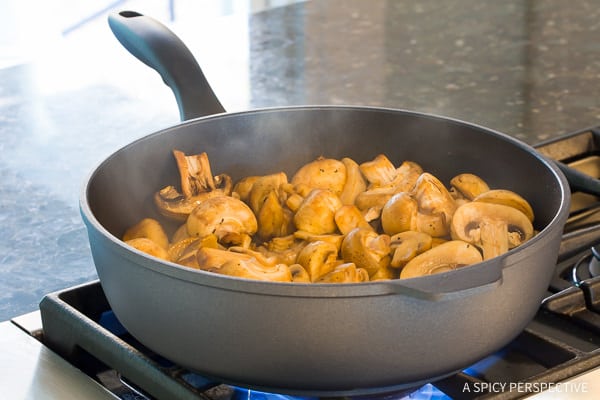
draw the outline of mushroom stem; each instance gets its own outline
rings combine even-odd
[[[508,251],[509,247],[509,242],[507,233],[508,231],[508,225],[506,221],[502,220],[483,220],[480,225],[480,232],[481,246],[484,260],[486,260],[500,255]]]

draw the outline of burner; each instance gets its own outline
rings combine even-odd
[[[598,262],[595,256],[589,254],[580,258],[573,266],[570,270],[568,278],[574,285],[579,286],[585,281],[593,277],[591,272],[592,268],[592,264],[597,264]]]
[[[570,275],[568,278],[574,285],[581,286],[584,282],[596,277],[600,276],[600,245],[591,246],[591,254],[587,254],[578,259],[578,260],[573,266],[570,271]]]
[[[600,249],[598,249],[598,246],[594,246],[591,250],[592,252],[593,258],[590,260],[588,269],[591,277],[595,277],[600,276]]]

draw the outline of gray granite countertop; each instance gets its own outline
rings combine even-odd
[[[507,133],[531,144],[575,130],[600,124],[600,47],[597,42],[600,26],[600,1],[563,0],[482,2],[474,0],[369,1],[355,0],[295,1],[278,7],[227,9],[231,2],[175,2],[171,11],[161,2],[128,1],[124,6],[154,17],[166,23],[189,45],[228,112],[280,105],[325,104],[356,104],[417,110],[469,121]],[[117,9],[96,12],[82,11],[30,33],[29,47],[18,41],[18,58],[0,60],[0,297],[0,321],[36,309],[40,299],[46,293],[97,278],[78,208],[79,190],[94,166],[120,147],[140,137],[179,122],[174,97],[157,75],[123,50],[106,25],[106,14]],[[43,19],[21,21],[4,10],[4,29],[29,30]],[[214,9],[200,11],[198,3],[213,5]]]

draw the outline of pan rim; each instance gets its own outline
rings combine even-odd
[[[520,250],[526,247],[536,246],[548,236],[551,229],[557,225],[563,226],[568,215],[570,200],[570,192],[567,179],[557,166],[527,143],[501,132],[473,123],[450,117],[403,109],[357,105],[297,105],[291,106],[266,107],[243,111],[227,112],[200,117],[184,121],[143,136],[119,148],[97,164],[88,174],[80,193],[79,202],[80,212],[87,226],[88,234],[91,227],[105,238],[118,246],[120,252],[136,264],[177,279],[188,281],[207,286],[216,287],[226,290],[241,291],[274,295],[304,297],[357,297],[398,293],[399,287],[408,287],[408,294],[412,293],[411,287],[428,286],[444,280],[448,275],[461,276],[474,269],[489,267],[493,260],[488,260],[466,268],[433,275],[399,280],[338,284],[310,284],[260,281],[226,276],[190,268],[145,254],[134,249],[107,230],[97,219],[89,204],[89,196],[90,186],[99,170],[120,153],[142,141],[176,130],[182,126],[198,124],[204,121],[267,113],[318,111],[352,111],[401,114],[434,120],[443,121],[481,131],[486,134],[495,136],[526,152],[552,173],[560,192],[560,205],[550,221],[532,238],[526,243],[498,257],[503,259],[518,260]],[[506,268],[503,261],[502,268]]]

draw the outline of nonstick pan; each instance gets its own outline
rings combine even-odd
[[[151,18],[129,11],[109,16],[109,23],[118,40],[134,55],[154,69],[173,90],[184,122],[144,137],[115,152],[92,172],[82,191],[80,204],[100,282],[116,315],[131,334],[150,349],[176,363],[218,381],[275,392],[327,396],[369,394],[414,387],[453,374],[503,347],[519,334],[537,312],[552,277],[565,221],[568,215],[570,192],[567,180],[556,165],[525,144],[505,134],[454,119],[403,110],[355,106],[319,106],[285,107],[225,113],[188,49],[172,32]],[[445,182],[460,172],[472,172],[496,187],[517,191],[531,203],[536,215],[535,228],[540,232],[525,244],[491,260],[449,272],[418,278],[339,285],[262,282],[218,275],[165,262],[132,249],[120,240],[124,230],[144,217],[157,215],[151,200],[154,191],[178,181],[178,173],[171,152],[175,148],[191,154],[207,151],[214,173],[229,173],[233,178],[284,171],[290,176],[299,166],[322,155],[333,158],[350,157],[362,163],[383,152],[397,165],[404,160],[415,161]]]

